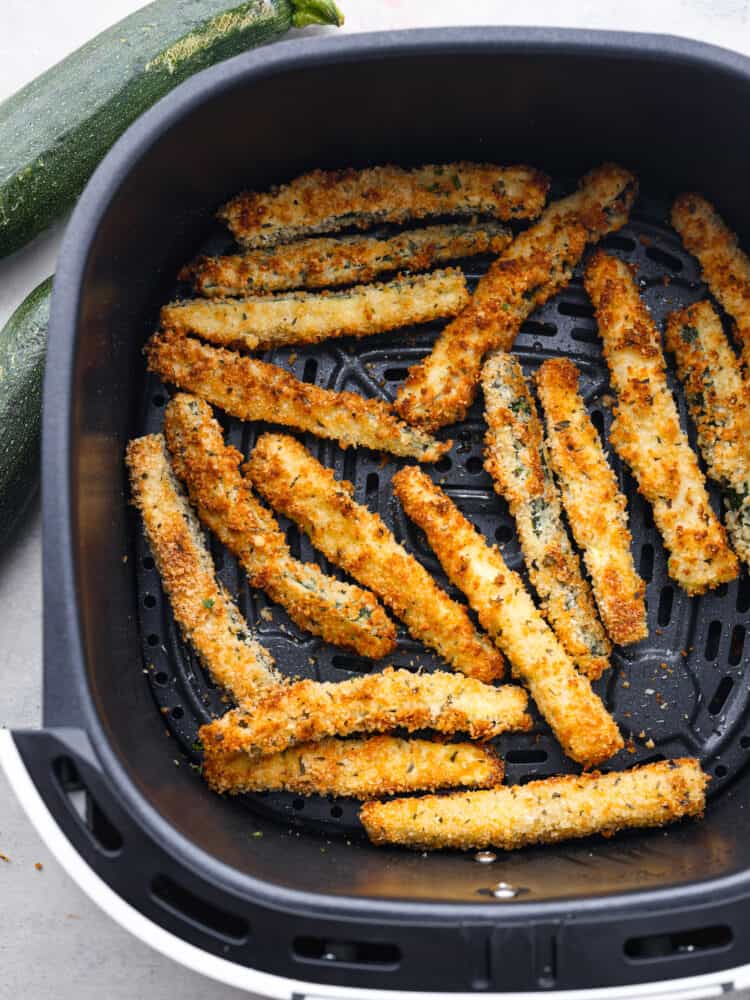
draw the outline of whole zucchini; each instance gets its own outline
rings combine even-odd
[[[38,487],[42,391],[52,278],[48,278],[32,291],[10,318],[0,334],[0,546],[7,540]]]
[[[227,0],[156,0],[91,40],[0,105],[0,258],[23,246],[71,206],[100,160],[119,136],[144,111],[190,75],[230,56],[273,39],[291,28],[314,24],[341,24],[344,20],[333,0],[247,0],[241,4]]]

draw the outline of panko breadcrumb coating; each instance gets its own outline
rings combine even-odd
[[[728,535],[735,551],[743,562],[750,565],[750,388],[743,378],[737,358],[724,332],[720,318],[709,301],[702,301],[669,315],[666,329],[666,346],[675,356],[678,374],[685,387],[688,408],[697,430],[698,442],[710,477],[721,485],[726,510],[725,519]]]
[[[256,757],[279,752],[300,743],[356,733],[386,732],[400,727],[409,730],[430,729],[447,734],[466,733],[473,739],[487,740],[509,730],[529,730],[532,721],[526,713],[527,697],[522,688],[511,685],[494,687],[465,676],[444,672],[420,674],[403,669],[386,668],[383,672],[334,683],[305,680],[274,690],[246,711],[234,710],[200,728],[200,738],[206,750],[227,753],[241,751]]]
[[[494,352],[482,368],[482,382],[488,428],[485,437],[485,467],[492,477],[496,491],[505,498],[514,519],[530,580],[540,600],[540,608],[560,641],[579,669],[591,679],[597,679],[609,665],[611,645],[599,619],[590,586],[583,577],[578,556],[573,549],[562,516],[560,495],[550,469],[542,426],[534,400],[517,359],[506,352]]]
[[[617,396],[616,416],[610,431],[610,442],[632,471],[640,491],[652,506],[654,519],[669,552],[668,574],[691,595],[699,594],[737,577],[739,570],[737,559],[727,543],[725,530],[711,508],[702,472],[679,422],[677,407],[666,380],[666,364],[659,333],[641,297],[630,269],[622,260],[598,251],[587,268],[584,284],[594,304],[605,356]]]
[[[264,434],[258,441],[245,468],[257,491],[277,510],[296,522],[325,556],[375,593],[407,626],[413,636],[433,649],[455,669],[486,682],[501,677],[505,666],[502,657],[489,638],[476,630],[465,608],[447,595],[418,561],[400,545],[378,515],[354,501],[352,484],[336,479],[332,471],[319,463],[298,441],[285,435]]]
[[[247,192],[233,198],[218,214],[228,225],[238,242],[246,247],[266,246],[353,226],[362,230],[381,223],[394,223],[445,215],[462,216],[489,215],[501,220],[535,218],[543,208],[550,182],[544,174],[528,166],[501,166],[462,161],[439,165],[425,165],[409,170],[391,164],[363,169],[313,170],[267,192]]]
[[[240,561],[253,587],[264,590],[272,600],[284,606],[296,624],[336,645],[352,649],[362,655],[379,658],[393,651],[396,643],[395,627],[371,593],[351,584],[339,581],[323,573],[315,563],[303,563],[292,557],[286,539],[273,516],[254,496],[249,483],[240,473],[241,453],[225,444],[221,428],[207,403],[192,395],[178,393],[168,404],[165,411],[164,431],[176,473],[185,483],[201,520]]]
[[[196,293],[210,297],[223,297],[306,288],[310,289],[357,284],[371,281],[386,272],[399,271],[417,272],[426,270],[436,264],[489,252],[499,253],[512,241],[512,232],[506,227],[492,220],[480,222],[437,225],[402,232],[386,237],[361,236],[319,237],[274,247],[251,250],[243,254],[200,258],[183,268],[179,276],[181,280],[192,281]]]
[[[265,350],[289,344],[314,344],[328,339],[349,336],[361,337],[454,316],[465,306],[469,299],[463,272],[456,267],[424,274],[399,276],[390,282],[355,286],[346,290],[314,292],[294,292],[238,298],[216,299],[189,299],[171,303],[161,309],[162,326],[183,333],[195,333],[215,344],[249,350]]]
[[[606,163],[583,177],[578,192],[549,205],[538,222],[517,236],[480,280],[467,307],[446,326],[426,358],[412,367],[396,398],[396,410],[409,423],[431,431],[464,418],[475,397],[483,358],[491,350],[510,350],[523,321],[537,308],[568,284],[588,242],[595,242],[625,224],[637,191],[637,182],[631,173],[616,165]]]
[[[546,360],[536,373],[536,382],[545,416],[550,460],[559,482],[570,525],[592,580],[594,592],[604,625],[614,642],[624,645],[639,641],[647,635],[645,584],[636,571],[631,550],[632,539],[628,526],[626,498],[620,493],[614,472],[607,461],[600,439],[578,391],[579,369],[567,357]]]
[[[696,759],[684,758],[648,764],[628,771],[559,776],[518,785],[474,792],[465,792],[365,803],[359,814],[369,837],[376,844],[399,844],[421,850],[448,848],[471,849],[492,847],[507,850],[599,834],[610,837],[622,829],[663,826],[688,816],[702,817],[705,806],[705,789],[708,779]]]
[[[209,786],[216,792],[233,794],[282,790],[304,795],[348,796],[363,799],[415,791],[457,787],[489,788],[502,782],[504,771],[503,763],[489,746],[470,743],[443,743],[420,739],[405,739],[387,735],[363,739],[343,739],[329,738],[289,748],[279,753],[255,759],[243,752],[226,753],[212,749],[205,754],[202,773]]]
[[[353,392],[335,392],[299,380],[278,366],[223,349],[210,346],[172,331],[162,331],[152,336],[145,349],[149,369],[165,380],[204,399],[232,415],[248,421],[258,420],[289,426],[337,441],[341,447],[362,446],[428,462],[436,461],[451,447],[451,442],[441,442],[399,420],[390,406],[380,400],[364,398]]]
[[[406,513],[425,533],[430,544],[451,581],[464,592],[482,624],[507,656],[514,674],[529,690],[538,708],[568,756],[585,767],[593,767],[607,760],[624,745],[615,722],[585,676],[580,674],[535,606],[518,575],[508,568],[496,546],[491,547],[440,488],[415,465],[400,470],[393,478],[394,491]]]
[[[275,669],[273,658],[258,642],[227,591],[216,579],[214,567],[196,518],[172,470],[164,438],[160,435],[150,435],[129,441],[126,456],[133,500],[141,514],[147,538],[165,590],[169,597],[174,617],[187,641],[191,644],[216,683],[232,694],[238,703],[251,702],[260,692],[280,683],[282,679]]]

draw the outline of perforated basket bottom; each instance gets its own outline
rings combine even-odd
[[[649,637],[638,645],[614,652],[611,669],[595,686],[618,721],[629,747],[608,763],[611,770],[672,756],[698,755],[711,777],[710,795],[719,795],[750,758],[746,633],[750,600],[748,575],[705,596],[691,599],[666,576],[666,555],[647,504],[638,494],[632,479],[610,449],[610,457],[628,501],[636,564],[647,583]],[[142,532],[134,519],[140,620],[146,677],[165,723],[194,767],[201,761],[195,746],[199,726],[228,707],[178,632]],[[211,548],[219,575],[285,674],[335,682],[388,665],[429,670],[442,666],[440,660],[400,629],[397,652],[379,663],[353,657],[297,629],[282,608],[250,589],[234,558],[212,538]],[[392,400],[409,366],[426,354],[441,325],[434,324],[359,340],[343,340],[309,349],[302,347],[274,351],[267,357],[306,381]],[[540,309],[522,328],[514,348],[527,373],[551,356],[570,355],[583,372],[582,388],[595,425],[607,435],[610,422],[608,374],[601,353],[591,304],[583,291],[580,267],[570,286]],[[643,296],[659,325],[668,312],[705,296],[696,262],[683,251],[677,235],[666,226],[669,201],[641,196],[629,225],[601,245],[637,266]],[[498,542],[509,565],[526,576],[512,520],[483,467],[483,424],[480,398],[463,424],[444,429],[443,436],[455,440],[451,452],[429,471],[489,540]],[[391,494],[390,479],[402,462],[365,450],[346,450],[308,435],[303,439],[314,455],[354,484],[357,500],[378,511],[406,548],[419,558],[454,599],[464,599],[448,582],[420,532],[406,518]],[[358,830],[357,802],[348,799],[300,798],[288,793],[266,793],[237,799],[285,824],[347,834]],[[576,770],[541,720],[531,733],[502,736],[497,742],[507,766],[508,784]],[[144,378],[143,434],[160,430],[168,391],[154,376]],[[264,426],[246,424],[220,415],[229,442],[247,455]],[[280,519],[294,556],[317,561],[325,571],[341,576],[287,520]],[[489,265],[489,258],[474,258],[464,268],[472,286]],[[204,252],[227,252],[229,244],[223,233],[208,240]],[[685,419],[684,396],[677,391],[681,415]],[[711,490],[716,510],[720,510],[717,491]]]

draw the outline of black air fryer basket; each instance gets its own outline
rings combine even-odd
[[[197,774],[197,726],[226,707],[176,629],[137,518],[129,507],[123,452],[130,436],[159,430],[169,389],[146,373],[141,351],[181,264],[199,250],[225,251],[232,243],[212,218],[217,205],[243,187],[263,188],[313,167],[468,160],[532,163],[553,175],[552,198],[572,189],[578,176],[605,159],[618,160],[638,174],[642,190],[629,224],[602,244],[636,266],[643,294],[656,319],[707,294],[697,267],[666,223],[671,199],[682,190],[701,190],[750,244],[750,60],[673,37],[485,28],[354,36],[284,44],[231,60],[183,84],[121,138],[88,186],[68,230],[56,279],[46,383],[44,429],[45,729],[4,735],[5,768],[36,824],[74,876],[119,920],[162,950],[218,979],[280,997],[548,992],[590,997],[652,995],[662,990],[696,998],[750,982],[750,939],[743,913],[750,890],[748,618],[750,587],[748,576],[691,601],[667,578],[664,548],[631,478],[613,458],[629,503],[637,566],[648,582],[649,639],[614,656],[612,670],[596,685],[631,744],[608,765],[619,768],[672,756],[697,755],[712,778],[706,821],[516,852],[482,865],[469,853],[422,854],[372,847],[363,836],[354,801],[272,794],[225,800],[209,792]],[[423,355],[437,332],[435,326],[305,349],[274,351],[272,359],[309,382],[391,399],[408,366]],[[583,370],[585,398],[600,429],[609,426],[608,384],[590,304],[578,275],[523,326],[514,349],[528,372],[553,355],[571,355]],[[233,557],[213,543],[219,574],[287,673],[335,681],[379,668],[298,631],[282,610],[250,590]],[[482,468],[482,410],[476,404],[463,424],[448,430],[455,446],[431,472],[515,568],[523,569],[511,519]],[[308,438],[312,452],[346,478],[453,594],[423,538],[393,502],[389,481],[400,462]],[[500,739],[510,783],[575,770],[540,721],[533,732]],[[403,634],[393,664],[433,669],[438,659]],[[260,428],[223,418],[229,441],[247,454]],[[284,522],[294,555],[319,560],[306,539]],[[464,269],[474,281],[490,261],[475,258]]]

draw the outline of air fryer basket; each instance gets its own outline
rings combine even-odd
[[[746,642],[750,589],[747,576],[701,599],[689,600],[666,577],[664,552],[646,506],[616,461],[630,505],[637,564],[648,579],[650,637],[617,656],[598,687],[633,743],[610,764],[614,768],[671,755],[698,754],[713,778],[705,822],[518,852],[484,866],[459,853],[430,856],[373,848],[360,836],[354,803],[279,794],[224,801],[208,792],[192,768],[197,725],[222,703],[177,633],[128,498],[122,456],[128,437],[160,428],[167,390],[145,372],[141,350],[181,263],[200,248],[230,245],[211,219],[217,203],[242,187],[265,187],[311,167],[472,159],[532,163],[552,173],[557,194],[597,162],[616,158],[639,174],[642,192],[629,226],[603,244],[636,265],[645,297],[656,318],[705,294],[696,266],[665,223],[671,196],[687,188],[702,190],[741,233],[750,237],[750,146],[743,113],[750,100],[750,63],[738,56],[674,39],[552,31],[475,29],[365,36],[284,45],[233,60],[188,82],[146,116],[120,141],[83,196],[65,242],[56,283],[45,399],[45,732],[15,736],[37,786],[86,860],[134,907],[187,941],[236,963],[309,982],[387,990],[480,991],[601,988],[712,973],[750,961],[750,942],[740,915],[748,889],[750,850],[745,764],[750,754]],[[275,354],[273,359],[317,384],[391,397],[406,367],[426,351],[435,327]],[[558,353],[573,356],[583,369],[585,395],[601,427],[608,428],[607,383],[589,303],[579,277],[524,325],[515,348],[527,371]],[[284,669],[296,674],[339,680],[374,667],[299,633],[280,610],[249,590],[232,557],[213,545],[220,573]],[[433,472],[515,568],[521,563],[509,516],[481,467],[481,410],[476,406],[463,426],[447,429],[456,444]],[[424,541],[390,499],[389,479],[399,464],[309,438],[316,455],[347,478],[441,580],[438,568]],[[533,733],[504,739],[510,782],[573,769],[540,722]],[[404,636],[392,663],[431,668],[437,661]],[[89,791],[88,824],[81,825],[64,792],[78,782]],[[257,430],[226,419],[229,440],[247,452]],[[302,558],[315,558],[308,542],[290,529],[289,541]],[[516,890],[500,901],[490,891],[501,880]],[[465,269],[474,278],[488,263],[474,259]]]

